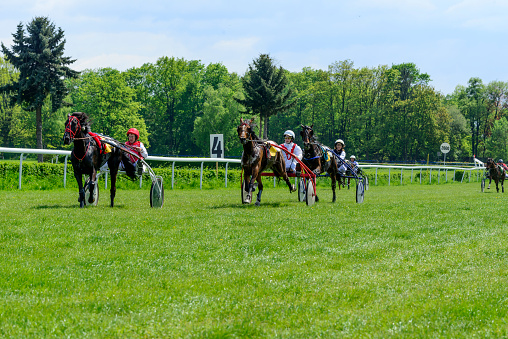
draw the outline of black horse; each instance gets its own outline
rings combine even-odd
[[[244,172],[244,180],[242,189],[248,193],[242,203],[247,204],[251,203],[254,184],[257,180],[259,192],[258,190],[256,205],[260,205],[263,188],[261,177],[261,173],[266,169],[271,168],[276,176],[284,179],[289,188],[290,192],[296,191],[295,186],[291,184],[285,169],[285,164],[283,156],[279,150],[273,155],[270,155],[270,150],[266,147],[270,142],[260,140],[256,135],[253,129],[253,119],[247,120],[240,119],[241,124],[237,128],[238,137],[243,146],[243,150],[241,162],[242,168]]]
[[[91,134],[89,119],[85,113],[78,112],[69,115],[65,126],[65,130],[63,138],[63,143],[67,145],[73,142],[74,146],[71,153],[71,161],[79,189],[79,196],[78,201],[82,209],[85,204],[85,191],[82,179],[82,175],[87,175],[91,178],[87,183],[90,194],[88,201],[91,205],[94,201],[94,197],[93,193],[95,188],[97,171],[107,161],[109,167],[111,180],[110,199],[111,197],[111,207],[114,207],[114,200],[116,193],[116,181],[119,165],[122,158],[122,153],[117,147],[112,147],[109,153],[103,154],[97,140]]]
[[[506,176],[505,170],[501,166],[496,164],[492,158],[488,158],[487,160],[486,167],[489,171],[489,184],[488,189],[490,189],[490,185],[493,178],[495,180],[497,192],[499,192],[499,190],[498,183],[501,182],[502,191],[504,194],[504,186],[505,174]]]
[[[336,158],[332,154],[331,150],[327,147],[318,142],[314,136],[313,129],[313,125],[309,126],[301,125],[302,129],[300,133],[304,144],[304,155],[302,161],[314,174],[319,175],[324,173],[328,173],[331,179],[332,183],[331,182],[333,194],[332,202],[336,202],[336,182],[338,178],[340,181]],[[316,195],[316,201],[320,200]]]

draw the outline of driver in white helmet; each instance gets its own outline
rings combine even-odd
[[[335,142],[334,149],[334,153],[340,158],[344,161],[346,156],[345,147],[344,141],[341,139],[337,139]],[[344,174],[346,170],[346,166],[341,162],[338,169],[339,171],[340,172]]]
[[[350,158],[350,163],[353,171],[356,173],[358,169],[358,165],[359,165],[357,161],[356,162],[356,157],[353,155],[351,155]]]
[[[302,159],[303,155],[301,148],[294,142],[295,137],[295,133],[291,130],[284,131],[284,143],[279,146],[293,154],[300,160]],[[295,172],[298,161],[296,161],[292,155],[283,151],[283,156],[285,160],[286,172]]]

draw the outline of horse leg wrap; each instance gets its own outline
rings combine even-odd
[[[257,196],[257,200],[255,204],[257,206],[259,206],[261,202],[261,200],[262,190],[259,190]]]
[[[79,190],[79,195],[78,202],[81,202],[85,200],[85,194],[84,189],[80,189],[82,190]]]
[[[92,193],[95,188],[95,182],[91,180],[90,179],[89,186],[89,190],[90,194],[88,202],[91,203],[93,203],[95,199],[94,200],[94,195]]]

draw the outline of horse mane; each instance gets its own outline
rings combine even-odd
[[[322,145],[319,141],[317,136],[313,135],[315,134],[313,132],[312,138],[311,136],[310,141],[315,142],[316,142]],[[314,132],[313,127],[305,125],[303,125],[304,130],[305,129],[309,129],[313,131]]]
[[[91,126],[90,128],[91,123],[90,119],[86,113],[82,112],[75,112],[70,115],[75,117],[79,120],[82,127],[86,133],[91,132]]]

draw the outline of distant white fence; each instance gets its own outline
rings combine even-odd
[[[414,171],[420,171],[420,185],[422,182],[422,174],[424,170],[429,170],[429,183],[432,183],[432,171],[437,172],[437,179],[439,184],[441,171],[445,171],[445,180],[448,181],[448,172],[454,170],[452,181],[455,177],[455,171],[458,170],[464,171],[460,182],[463,182],[466,172],[468,173],[468,182],[471,182],[472,172],[476,170],[476,180],[479,181],[479,173],[484,170],[483,163],[475,158],[475,167],[430,166],[409,166],[387,165],[370,165],[372,164],[358,165],[362,168],[376,168],[374,185],[377,185],[378,177],[378,169],[388,169],[389,173],[388,178],[388,185],[390,185],[392,169],[394,172],[400,170],[400,177],[401,185],[403,182],[403,171],[411,170],[411,182],[413,182],[414,175]],[[203,175],[203,167],[205,162],[210,163],[226,163],[225,174],[225,185],[227,188],[227,173],[229,163],[238,164],[242,162],[238,159],[204,158],[159,157],[155,156],[149,156],[144,160],[152,161],[172,162],[172,170],[171,189],[174,185],[174,171],[175,163],[201,163],[200,180],[200,189],[202,189]],[[21,190],[23,154],[40,154],[65,156],[64,165],[64,176],[63,181],[64,187],[66,186],[67,170],[67,161],[71,151],[40,149],[10,148],[0,147],[0,153],[20,153],[19,176],[19,188]],[[107,176],[105,181],[107,182]]]
[[[414,171],[420,171],[419,181],[421,185],[422,181],[422,175],[424,170],[429,172],[429,183],[432,183],[432,172],[437,173],[437,180],[440,184],[441,172],[445,172],[445,181],[448,181],[448,172],[453,171],[452,182],[455,178],[456,170],[464,171],[461,180],[461,184],[464,180],[465,174],[468,173],[468,182],[471,182],[472,172],[475,171],[477,181],[479,180],[479,176],[480,172],[484,170],[484,166],[466,167],[440,166],[413,166],[391,165],[373,165],[368,164],[364,165],[360,165],[359,167],[364,168],[376,168],[375,177],[375,185],[377,185],[378,175],[378,169],[388,169],[388,186],[390,184],[392,169],[394,173],[400,169],[400,180],[401,184],[403,183],[404,171],[411,171],[411,184],[413,181],[414,175]]]

